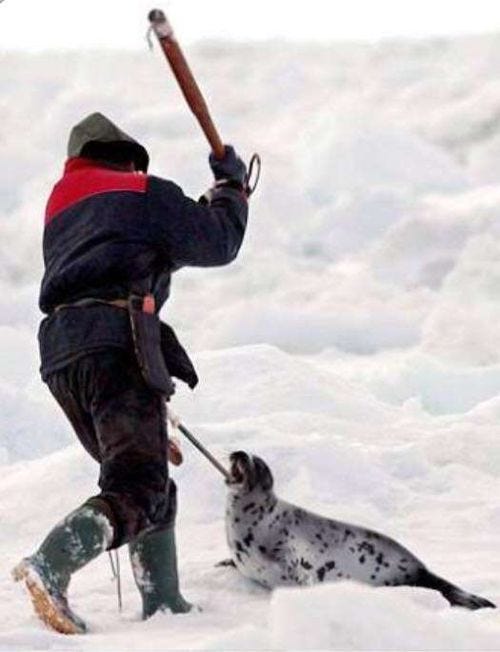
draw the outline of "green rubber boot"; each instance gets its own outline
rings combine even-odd
[[[113,528],[108,514],[99,508],[92,502],[88,502],[65,517],[48,535],[35,554],[22,560],[12,571],[15,581],[23,581],[30,595],[35,611],[40,619],[50,628],[58,632],[66,634],[84,633],[87,629],[85,623],[68,607],[67,592],[71,575],[96,557],[110,545],[113,539]]]
[[[169,528],[140,536],[128,545],[134,578],[142,598],[143,608],[143,619],[145,620],[157,612],[169,610],[173,613],[187,613],[194,607],[181,596],[179,586],[174,528],[170,526]]]

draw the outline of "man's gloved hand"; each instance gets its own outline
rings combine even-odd
[[[167,458],[169,462],[175,466],[180,466],[183,462],[183,455],[181,450],[180,443],[178,439],[169,435],[168,441],[167,454]]]
[[[231,145],[225,145],[225,155],[223,159],[216,159],[213,153],[210,153],[209,159],[209,163],[216,181],[224,181],[224,180],[236,182],[244,189],[246,179],[247,171],[245,163],[238,157],[234,149]]]

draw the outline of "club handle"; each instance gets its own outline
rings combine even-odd
[[[163,52],[179,85],[188,105],[195,116],[207,139],[216,158],[221,160],[225,154],[225,148],[214,124],[204,98],[176,39],[172,28],[164,12],[158,9],[153,9],[148,15],[151,27],[158,39]]]

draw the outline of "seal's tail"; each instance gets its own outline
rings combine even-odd
[[[451,606],[460,606],[471,610],[475,610],[483,608],[496,608],[495,604],[488,600],[479,596],[467,592],[463,590],[423,568],[420,572],[416,585],[421,587],[433,589],[438,591],[447,599]]]

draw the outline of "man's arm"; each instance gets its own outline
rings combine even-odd
[[[161,249],[173,269],[185,266],[215,266],[227,264],[235,258],[241,245],[245,231],[248,213],[248,202],[244,191],[245,167],[232,148],[227,147],[227,157],[221,161],[209,160],[216,179],[216,185],[198,202],[187,197],[177,185],[172,182],[149,176],[147,196],[151,233],[157,247]]]

